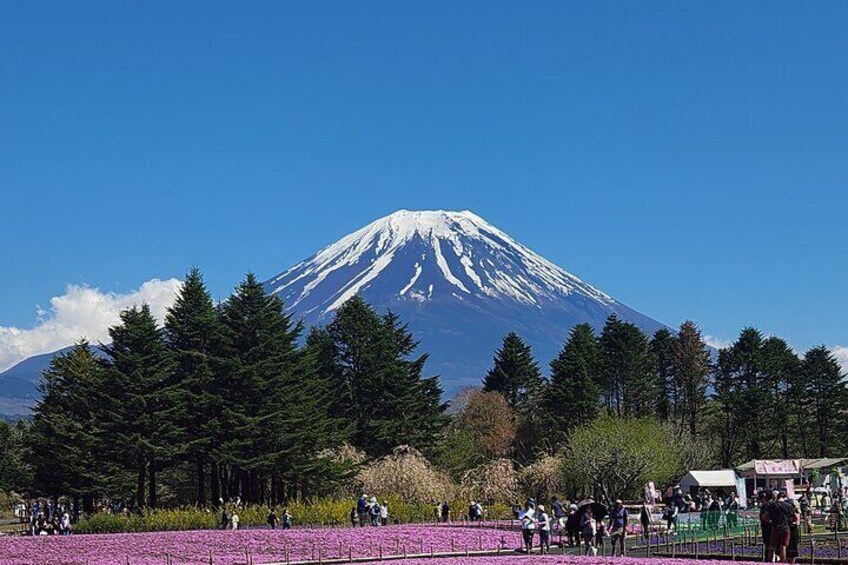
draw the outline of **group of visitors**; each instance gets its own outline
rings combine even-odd
[[[725,516],[725,524],[730,528],[736,528],[739,523],[740,500],[735,493],[728,494],[721,490],[714,493],[707,488],[684,495],[682,491],[678,486],[667,503],[662,514],[662,518],[666,523],[667,531],[673,535],[678,529],[679,514],[700,512],[701,529],[706,531],[719,529],[721,522],[721,517]],[[646,518],[644,508],[640,520],[643,527],[643,534],[647,536],[650,525],[650,513]]]
[[[774,493],[766,490],[759,514],[763,542],[766,552],[765,558],[766,562],[772,562],[776,558],[780,561],[794,563],[798,556],[799,532],[799,526],[801,522],[801,508],[799,502],[788,500],[785,492]]]
[[[603,538],[608,536],[612,540],[613,552],[623,556],[625,552],[625,544],[629,514],[622,501],[617,499],[609,512],[606,502],[597,503],[591,499],[582,502],[580,506],[573,504],[564,504],[555,497],[551,498],[551,517],[544,505],[539,504],[532,498],[527,501],[517,516],[521,526],[523,547],[524,551],[529,553],[533,548],[533,541],[538,530],[540,553],[550,552],[552,531],[559,530],[564,535],[563,542],[571,546],[580,546],[583,555],[596,555]]]
[[[350,516],[351,527],[356,527],[358,522],[359,527],[364,527],[367,523],[374,527],[388,525],[389,514],[388,507],[388,502],[384,500],[382,504],[378,503],[377,499],[373,496],[369,498],[366,494],[362,494],[357,500],[356,505],[351,509]]]
[[[71,518],[72,508],[64,503],[56,503],[51,499],[30,499],[15,506],[15,513],[20,521],[27,524],[27,533],[34,536],[43,535],[70,535],[72,530],[72,523]]]

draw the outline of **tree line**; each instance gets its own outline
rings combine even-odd
[[[755,328],[745,328],[731,345],[718,351],[710,350],[695,322],[685,321],[675,333],[663,327],[650,337],[634,325],[611,315],[598,334],[587,323],[575,326],[557,357],[550,362],[550,378],[544,378],[529,346],[515,333],[508,334],[494,357],[493,366],[483,381],[483,390],[501,393],[518,417],[515,457],[519,460],[531,459],[539,451],[553,452],[566,443],[571,433],[605,415],[622,420],[653,418],[684,428],[707,457],[701,459],[710,467],[727,467],[755,458],[844,457],[848,452],[848,384],[834,355],[824,346],[814,347],[799,357],[782,338],[765,336]]]
[[[835,357],[824,347],[815,347],[800,357],[782,340],[747,327],[731,345],[717,352],[707,346],[696,323],[685,321],[676,332],[664,327],[650,336],[612,314],[598,331],[588,324],[574,326],[545,377],[529,346],[514,332],[505,336],[479,389],[462,391],[447,408],[437,376],[425,376],[426,355],[396,314],[380,313],[357,296],[344,303],[327,325],[307,330],[285,313],[283,303],[250,273],[222,303],[215,304],[198,269],[190,270],[161,327],[145,305],[123,311],[104,346],[82,341],[50,362],[30,424],[0,425],[0,490],[12,488],[44,496],[72,496],[82,503],[74,506],[91,512],[94,499],[112,497],[127,500],[132,508],[195,504],[204,506],[239,497],[246,503],[269,503],[333,493],[362,465],[336,455],[349,447],[366,454],[366,464],[402,445],[415,447],[458,482],[486,463],[550,469],[554,457],[584,481],[612,481],[597,475],[606,458],[631,456],[648,479],[669,478],[687,465],[726,467],[754,458],[845,456],[848,449],[848,388]],[[640,443],[639,453],[624,453],[635,437],[656,436]],[[671,446],[681,454],[674,461],[656,446]]]
[[[122,311],[119,324],[109,329],[109,343],[96,349],[84,341],[54,359],[42,378],[42,398],[35,407],[25,441],[33,491],[48,496],[68,495],[80,498],[85,511],[98,496],[124,497],[136,508],[159,506],[162,492],[170,503],[206,503],[239,498],[246,503],[270,503],[325,492],[347,476],[351,470],[327,453],[345,442],[376,457],[390,452],[395,445],[411,443],[425,448],[435,443],[445,418],[438,379],[421,376],[427,355],[414,355],[417,343],[394,314],[381,315],[357,297],[345,303],[328,326],[311,330],[302,341],[304,327],[287,316],[279,297],[267,294],[261,283],[250,273],[227,300],[215,306],[198,269],[190,271],[161,328],[146,305]]]

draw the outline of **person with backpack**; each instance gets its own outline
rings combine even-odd
[[[379,521],[381,512],[380,506],[375,499],[372,498],[371,502],[369,504],[368,510],[370,518],[370,523],[372,527],[376,527],[379,525]]]
[[[227,529],[230,525],[230,517],[225,507],[222,511],[220,525],[222,530],[223,530]]]
[[[538,517],[537,522],[539,532],[540,544],[540,553],[543,555],[550,552],[551,522],[550,518],[543,505],[538,505],[536,512]]]
[[[286,507],[283,512],[282,529],[284,530],[288,530],[292,528],[293,524],[293,517]]]

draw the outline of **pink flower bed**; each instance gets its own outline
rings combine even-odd
[[[558,556],[554,555],[545,556],[531,555],[512,555],[497,557],[480,556],[472,557],[410,559],[391,561],[392,565],[510,565],[514,563],[520,563],[528,565],[715,565],[720,562],[703,560],[659,558],[637,558],[587,557],[571,555]],[[360,565],[377,565],[384,562],[371,562]],[[753,565],[753,562],[738,562],[739,565]]]
[[[126,565],[128,558],[131,565],[165,565],[169,557],[174,565],[208,565],[211,551],[215,565],[231,565],[245,562],[246,552],[256,564],[291,561],[318,559],[319,551],[322,558],[355,557],[375,557],[393,555],[413,554],[434,552],[492,550],[502,547],[510,550],[520,546],[518,533],[482,528],[441,527],[408,525],[375,528],[267,530],[162,532],[151,533],[24,537],[0,537],[0,565]]]

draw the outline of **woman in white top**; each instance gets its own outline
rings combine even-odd
[[[537,522],[535,512],[531,505],[527,503],[523,511],[518,515],[521,525],[522,535],[525,552],[529,554],[531,552],[533,544],[533,539]]]

